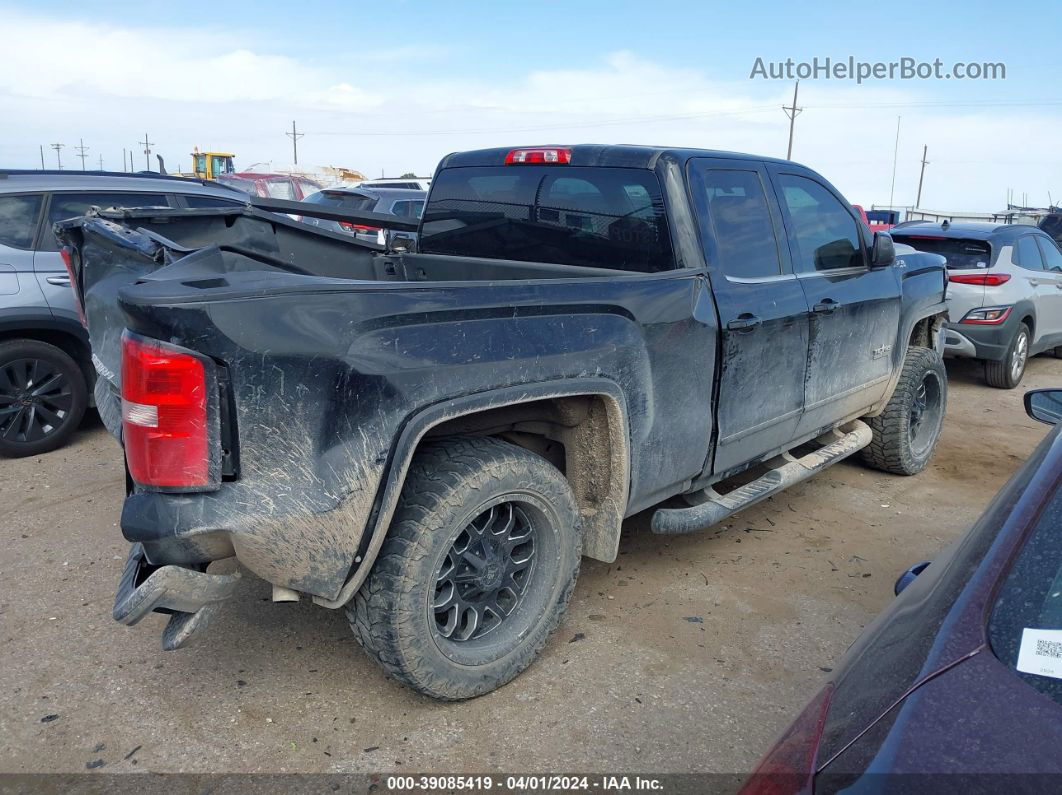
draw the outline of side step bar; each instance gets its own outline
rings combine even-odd
[[[691,496],[702,501],[693,507],[673,509],[659,509],[653,515],[651,527],[655,534],[687,534],[715,525],[729,516],[804,480],[869,445],[872,438],[872,431],[864,422],[856,420],[818,439],[825,446],[798,459],[786,453],[767,463],[771,470],[759,478],[722,495],[710,487]]]

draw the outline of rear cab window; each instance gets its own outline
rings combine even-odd
[[[988,633],[991,648],[996,657],[1011,669],[1028,684],[1062,705],[1062,545],[1058,541],[1062,528],[1062,489],[1058,489],[1038,520],[1001,588],[989,620]]]
[[[938,237],[928,235],[904,234],[895,231],[892,235],[894,242],[910,245],[917,250],[944,256],[948,270],[973,270],[990,268],[993,263],[993,252],[991,244],[987,240]]]
[[[22,250],[32,249],[43,202],[43,194],[27,194],[23,195],[0,195],[0,245]]]
[[[307,203],[327,206],[340,207],[346,210],[355,211],[372,211],[377,202],[376,198],[362,194],[339,191],[324,190],[307,197],[304,201]]]
[[[429,200],[424,209],[419,251],[427,253],[573,265],[639,272],[660,272],[676,267],[660,184],[654,172],[647,169],[537,166],[461,167],[443,170],[434,180]]]

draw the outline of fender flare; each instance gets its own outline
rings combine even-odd
[[[582,522],[592,524],[591,528],[584,527],[584,553],[592,557],[607,556],[614,560],[618,551],[620,528],[628,499],[630,484],[630,433],[624,393],[614,381],[602,378],[580,378],[499,388],[449,399],[427,406],[407,418],[392,448],[389,465],[375,506],[367,523],[353,571],[333,600],[314,595],[314,604],[334,609],[344,606],[362,585],[370,572],[388,531],[416,449],[430,429],[446,421],[487,410],[547,399],[571,397],[602,397],[608,407],[610,442],[621,448],[616,458],[619,471],[614,474],[621,497],[610,500],[611,511],[596,511],[593,517],[583,512]],[[587,542],[587,529],[593,537]]]

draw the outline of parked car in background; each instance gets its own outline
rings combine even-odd
[[[1062,428],[1057,426],[991,503],[975,526],[930,565],[920,563],[897,581],[898,596],[850,648],[829,681],[769,751],[742,793],[927,792],[1040,792],[1045,779],[1032,774],[1062,775],[1062,543]],[[1026,395],[1027,412],[1035,419],[1056,424],[1062,417],[1062,389],[1036,390]],[[990,779],[990,775],[1023,774],[1025,779]],[[897,774],[892,781],[881,774]]]
[[[891,230],[894,241],[911,245],[918,250],[941,254],[947,259],[950,321],[945,338],[945,354],[984,360],[986,382],[993,387],[1012,389],[1020,384],[1029,356],[1050,351],[1062,359],[1062,250],[1045,232],[1032,226],[970,223],[940,224],[922,221]]]
[[[60,447],[75,430],[91,400],[90,395],[95,378],[86,332],[78,317],[68,275],[51,227],[57,221],[82,215],[92,206],[200,208],[242,204],[241,195],[211,183],[152,174],[63,171],[30,171],[0,170],[0,455],[14,456],[39,454]]]
[[[253,196],[296,201],[301,201],[311,194],[322,189],[322,184],[303,176],[297,176],[281,173],[237,172],[238,173],[220,175],[217,180],[220,184]]]
[[[879,210],[866,211],[861,205],[853,205],[853,207],[859,213],[861,218],[873,232],[889,231],[898,221],[899,215],[899,211]]]
[[[431,182],[431,178],[380,178],[382,179],[368,180],[360,183],[351,187],[364,188],[381,188],[412,189],[424,191],[428,190]]]
[[[380,189],[358,187],[351,188],[327,188],[311,195],[304,200],[308,203],[322,205],[358,212],[371,212],[391,215],[412,220],[420,219],[427,193],[418,189],[405,189],[388,187]],[[353,234],[362,240],[383,245],[387,236],[381,227],[358,224],[351,222],[320,219],[307,216],[302,218],[303,222],[321,228]]]

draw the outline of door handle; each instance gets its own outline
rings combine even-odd
[[[814,305],[813,310],[815,313],[822,314],[827,314],[831,313],[837,309],[839,305],[834,299],[827,298],[821,302]]]
[[[70,278],[67,276],[50,276],[46,277],[46,281],[50,284],[58,286],[70,286]]]
[[[748,331],[760,325],[761,321],[758,317],[750,313],[743,313],[736,318],[729,321],[727,324],[727,330],[744,331]]]

